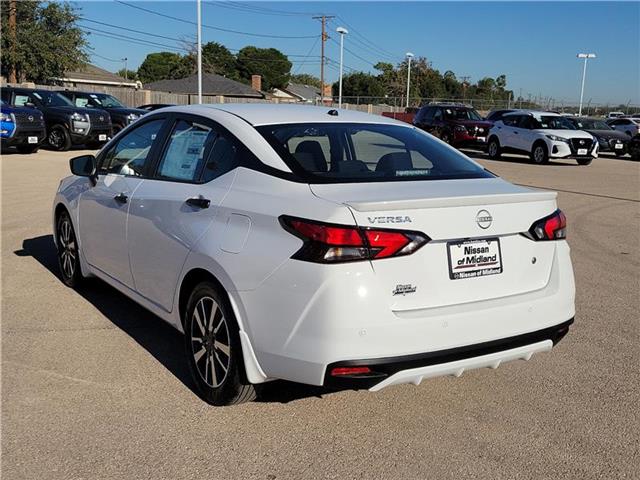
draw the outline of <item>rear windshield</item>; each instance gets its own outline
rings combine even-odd
[[[410,127],[391,125],[341,123],[314,123],[261,126],[256,128],[274,148],[294,173],[310,183],[348,183],[357,182],[483,178],[494,176],[471,161],[467,157],[420,130]]]
[[[467,108],[444,108],[444,115],[446,119],[451,120],[461,120],[465,121],[468,120],[479,121],[483,119],[475,110]]]

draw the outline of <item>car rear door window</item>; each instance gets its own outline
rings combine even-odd
[[[197,121],[180,119],[175,124],[163,156],[157,168],[157,177],[162,179],[189,182],[196,182],[199,178],[207,152],[216,140],[217,134],[211,127]]]
[[[222,134],[216,136],[215,142],[209,152],[202,176],[201,181],[208,182],[234,169],[238,164],[238,148],[233,140]]]
[[[107,151],[101,163],[100,173],[111,173],[134,176],[144,176],[145,170],[148,164],[149,156],[150,152],[166,119],[162,119],[152,120],[140,125],[128,132],[114,145]]]

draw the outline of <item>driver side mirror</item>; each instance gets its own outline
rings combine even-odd
[[[75,157],[70,160],[70,168],[73,175],[84,177],[88,177],[91,181],[94,186],[97,180],[96,167],[96,159],[94,155],[83,155],[81,156]]]

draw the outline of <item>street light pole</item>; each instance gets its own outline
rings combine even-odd
[[[582,109],[585,80],[586,74],[587,62],[589,58],[596,58],[596,55],[593,53],[578,53],[576,58],[583,58],[584,60],[583,72],[581,86],[581,90],[578,116],[582,116]]]
[[[197,57],[198,91],[198,104],[202,104],[202,30],[201,7],[201,0],[197,0]]]
[[[411,60],[414,56],[414,54],[410,52],[406,52],[406,56],[408,60],[407,75],[407,88],[406,105],[407,109],[409,106],[410,84]]]
[[[343,55],[344,39],[344,35],[348,34],[348,30],[342,27],[338,27],[336,30],[340,35],[340,60],[339,83],[339,108],[343,107],[342,106],[343,78]]]
[[[127,62],[128,58],[126,57],[125,56],[122,60],[124,63],[124,68],[125,80],[128,81],[128,77]]]

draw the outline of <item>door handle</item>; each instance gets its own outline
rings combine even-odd
[[[188,198],[186,201],[187,204],[194,207],[198,208],[203,209],[209,208],[210,204],[210,200],[201,196],[199,197]]]
[[[114,197],[114,200],[119,203],[122,204],[123,204],[127,203],[128,199],[128,196],[123,193],[120,193]]]
[[[512,132],[516,135],[517,135],[520,133],[516,131]]]

